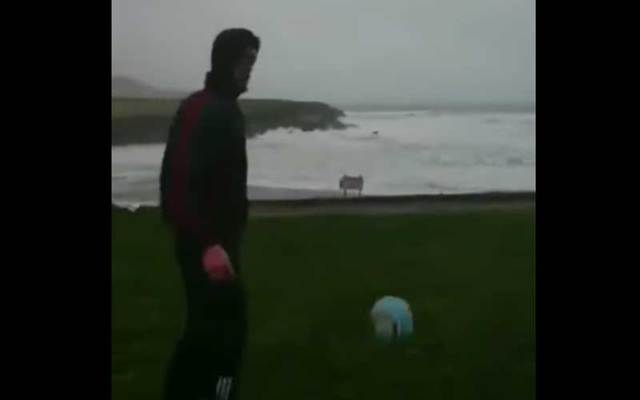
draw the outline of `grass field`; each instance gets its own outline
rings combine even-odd
[[[497,211],[440,215],[255,218],[250,220],[243,265],[250,298],[250,334],[242,400],[419,399],[533,399],[535,395],[535,215],[532,211]],[[161,378],[182,322],[183,303],[180,282],[169,239],[156,211],[148,210],[133,214],[114,210],[112,217],[112,389],[114,400],[160,400]],[[373,340],[368,312],[375,299],[388,293],[406,298],[413,308],[416,335],[408,343],[384,345]]]

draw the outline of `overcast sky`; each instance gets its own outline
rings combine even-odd
[[[211,44],[217,32],[230,27],[247,27],[262,39],[262,47],[246,97],[325,101],[332,103],[401,103],[442,101],[469,102],[535,102],[535,0],[149,0],[112,0],[112,74],[135,78],[157,87],[189,91],[201,88],[207,70]]]

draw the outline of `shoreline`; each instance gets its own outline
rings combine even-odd
[[[470,211],[477,210],[512,210],[535,209],[535,192],[522,191],[520,192],[495,192],[460,194],[443,194],[433,195],[429,194],[409,195],[372,196],[352,197],[337,197],[271,200],[250,200],[250,217],[296,216],[321,215],[364,215],[397,214],[415,214]],[[158,209],[158,205],[122,206],[118,206],[112,202],[112,210],[149,211]]]
[[[334,198],[342,196],[342,192],[337,190],[303,189],[299,189],[280,187],[249,185],[247,188],[249,201],[276,201],[303,200],[325,198]],[[114,193],[112,187],[112,203],[125,207],[138,205],[151,206],[158,206],[159,187],[153,181],[151,184],[139,189],[126,191],[118,190]]]

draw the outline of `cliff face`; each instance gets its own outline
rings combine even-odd
[[[340,110],[323,103],[317,102],[300,102],[280,100],[241,100],[240,105],[245,114],[247,122],[247,134],[249,137],[263,133],[267,130],[282,127],[287,127],[298,128],[304,131],[331,129],[343,129],[347,127],[340,120],[345,114]]]
[[[282,100],[244,99],[239,101],[247,122],[247,136],[252,137],[263,133],[270,129],[279,128],[297,128],[304,131],[334,129],[343,129],[347,126],[339,120],[345,115],[343,111],[320,102],[301,102]],[[134,99],[112,98],[112,145],[155,143],[165,143],[171,121],[179,103],[177,99]]]

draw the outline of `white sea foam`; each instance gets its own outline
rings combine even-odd
[[[453,113],[415,110],[386,112],[349,112],[343,121],[357,126],[344,130],[337,130],[305,132],[288,129],[276,129],[249,140],[247,144],[249,163],[249,185],[254,186],[297,189],[317,191],[337,191],[339,178],[344,174],[361,175],[365,178],[363,194],[378,195],[409,194],[460,193],[495,191],[535,191],[535,113]],[[112,147],[112,199],[118,203],[156,204],[158,196],[158,178],[164,145],[137,145]],[[254,196],[259,198],[261,191],[254,191]]]

